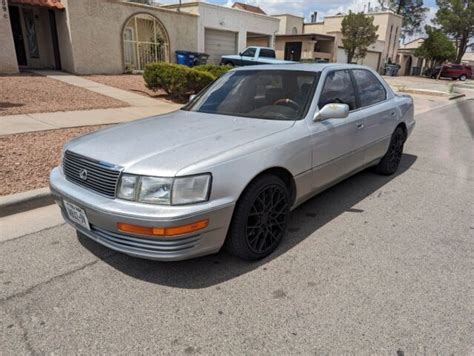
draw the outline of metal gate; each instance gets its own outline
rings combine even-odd
[[[169,41],[168,36],[164,27],[155,17],[145,14],[139,14],[130,18],[126,24],[123,31],[123,41],[124,63],[126,71],[139,70],[144,70],[146,64],[153,62],[162,61],[169,62],[170,58],[169,53]]]

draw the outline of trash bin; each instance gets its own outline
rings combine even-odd
[[[419,76],[421,73],[421,67],[412,67],[411,75],[415,76]]]
[[[176,51],[176,60],[177,64],[185,65],[191,67],[196,64],[197,57],[197,53],[193,52],[185,51]]]
[[[203,65],[207,64],[207,61],[209,57],[209,55],[205,53],[197,53],[197,65]]]
[[[399,68],[398,65],[394,64],[387,64],[385,68],[385,72],[384,74],[388,76],[396,76],[398,73]]]

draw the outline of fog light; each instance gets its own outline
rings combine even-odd
[[[189,224],[179,226],[169,227],[149,227],[130,224],[124,223],[117,223],[117,229],[123,232],[154,236],[173,236],[185,234],[200,230],[205,228],[209,225],[209,220],[205,219]]]

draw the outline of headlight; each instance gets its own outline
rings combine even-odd
[[[142,202],[157,204],[163,204],[170,205],[171,189],[173,181],[172,178],[145,177],[144,177],[141,177],[141,183],[138,200]]]
[[[209,174],[203,174],[205,175],[192,176],[179,178],[175,178],[172,191],[172,204],[175,205],[187,204],[201,202],[208,200],[209,191],[211,179]]]
[[[207,201],[209,197],[211,181],[211,174],[206,174],[184,177],[171,178],[155,177],[139,176],[127,174],[123,174],[120,181],[117,196],[118,198],[146,203],[162,205],[182,205]]]
[[[135,200],[136,192],[136,188],[138,180],[138,176],[123,174],[121,178],[117,196],[118,197],[122,199],[129,200]]]

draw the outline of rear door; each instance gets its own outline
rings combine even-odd
[[[342,177],[355,170],[363,164],[364,154],[360,146],[362,141],[364,125],[364,114],[357,109],[356,91],[349,70],[331,70],[321,78],[323,84],[319,97],[318,106],[321,110],[324,105],[334,103],[343,103],[349,105],[350,110],[348,118],[342,119],[330,119],[309,123],[312,138],[311,138],[313,153],[313,190],[319,190],[328,184]]]
[[[388,94],[384,86],[381,82],[371,71],[364,69],[353,69],[351,71],[357,92],[358,104],[358,110],[365,118],[363,134],[359,145],[365,152],[364,162],[369,163],[383,156],[387,150],[391,135],[396,124],[399,114],[396,109],[395,104],[393,100],[388,100]]]

